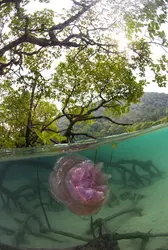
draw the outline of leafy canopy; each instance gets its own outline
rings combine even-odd
[[[76,115],[83,115],[92,114],[91,110],[97,110],[99,106],[113,110],[113,112],[120,114],[125,111],[131,102],[137,102],[140,96],[142,95],[145,82],[141,80],[137,81],[130,68],[126,56],[118,57],[118,55],[107,56],[106,54],[94,54],[94,49],[87,49],[76,58],[75,59],[76,50],[68,54],[65,62],[61,62],[57,67],[54,76],[53,88],[57,91],[58,100],[61,102],[64,109],[64,113],[68,113]]]
[[[77,130],[76,124],[84,124],[88,126],[96,120],[105,119],[109,122],[120,124],[111,117],[127,112],[131,103],[136,103],[142,95],[144,86],[149,83],[146,76],[151,75],[150,81],[154,81],[160,86],[165,86],[167,82],[168,61],[167,56],[168,43],[166,34],[167,12],[167,0],[143,1],[125,0],[121,1],[105,0],[70,0],[70,7],[58,14],[56,10],[56,5],[49,9],[49,0],[34,1],[28,0],[0,0],[0,74],[1,78],[0,101],[0,134],[1,142],[0,147],[20,147],[71,141],[82,132],[82,136],[93,136]],[[41,10],[28,11],[28,6],[33,6],[33,2],[46,3],[46,8]],[[104,108],[104,115],[94,115],[99,108]],[[120,46],[121,42],[121,33],[125,34],[124,48]],[[61,104],[61,108],[57,107],[58,100]]]

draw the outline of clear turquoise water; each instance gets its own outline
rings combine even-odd
[[[111,231],[115,230],[119,233],[134,233],[138,231],[145,233],[150,229],[157,233],[168,233],[168,225],[167,232],[165,226],[161,224],[162,220],[165,225],[165,218],[168,218],[168,205],[166,193],[168,186],[167,176],[168,162],[168,124],[141,131],[134,133],[105,138],[98,141],[89,141],[74,145],[60,145],[49,147],[31,149],[11,150],[8,149],[0,151],[0,243],[11,245],[16,247],[41,248],[52,248],[61,249],[78,245],[85,244],[87,240],[93,239],[93,235],[87,232],[90,226],[90,217],[80,217],[73,214],[63,205],[52,200],[49,190],[48,182],[48,178],[58,158],[63,155],[72,154],[84,155],[95,162],[103,162],[104,166],[103,171],[112,175],[109,184],[112,190],[109,201],[101,211],[93,217],[93,221],[99,218],[104,218],[122,211],[139,207],[144,211],[144,215],[138,216],[133,213],[122,215],[115,219],[108,221],[108,226]],[[146,246],[146,248],[140,248],[141,241],[125,239],[118,242],[121,250],[144,249],[153,250],[161,248],[164,249],[167,238],[163,236],[160,240],[153,238]],[[162,202],[156,202],[156,198],[162,200]],[[77,236],[84,238],[76,239]],[[157,196],[155,199],[155,192]]]

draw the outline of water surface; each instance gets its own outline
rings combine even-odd
[[[108,202],[97,214],[93,216],[93,221],[99,218],[103,218],[111,232],[115,231],[122,235],[122,239],[118,240],[119,248],[122,250],[144,249],[153,250],[161,248],[166,249],[168,230],[168,200],[167,196],[168,184],[167,174],[168,168],[168,124],[163,125],[133,133],[104,138],[100,140],[90,140],[79,144],[67,145],[58,145],[50,147],[23,149],[5,149],[0,151],[0,243],[11,245],[16,247],[39,248],[53,248],[60,249],[85,244],[93,238],[93,233],[90,229],[91,216],[78,216],[70,212],[64,205],[53,200],[49,191],[48,178],[55,164],[59,157],[69,154],[71,155],[75,154],[84,155],[96,163],[100,162],[104,163],[103,171],[112,176],[109,180],[109,185],[111,189],[111,194]],[[142,240],[142,234],[146,233],[150,230],[158,236],[164,234],[164,237],[152,237],[145,248],[141,248]],[[99,233],[95,230],[96,237]],[[138,230],[140,235],[135,234]]]

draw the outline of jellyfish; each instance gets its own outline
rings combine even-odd
[[[109,189],[106,175],[102,171],[102,163],[95,164],[90,160],[84,157],[77,155],[69,155],[64,157],[59,158],[54,168],[49,177],[49,181],[50,191],[54,199],[65,204],[69,209],[73,213],[82,216],[87,215],[91,215],[97,213],[108,200]]]

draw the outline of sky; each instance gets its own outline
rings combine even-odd
[[[159,86],[155,83],[152,83],[150,84],[146,87],[144,89],[145,92],[155,92],[164,93],[168,93],[168,86],[166,87],[157,87]]]
[[[50,0],[50,3],[44,4],[46,3],[40,3],[35,1],[34,0],[32,5],[32,2],[30,2],[27,8],[28,12],[32,12],[31,13],[37,10],[41,10],[45,8],[50,8],[54,11],[58,13],[61,13],[62,9],[69,9],[71,5],[71,0]],[[157,87],[159,86],[155,83],[152,83],[148,85],[144,88],[145,93],[146,92],[155,92],[164,93],[168,93],[168,84],[167,87]],[[121,40],[124,41],[123,37],[122,36]],[[149,79],[147,80],[150,80],[150,76]]]

